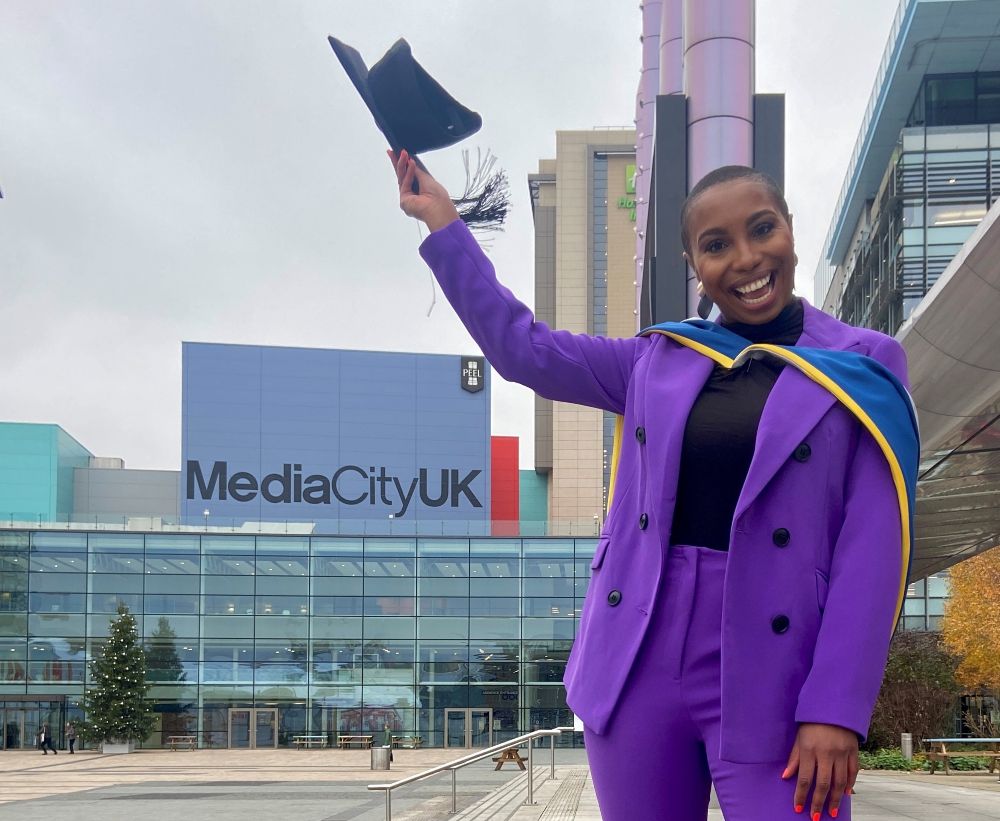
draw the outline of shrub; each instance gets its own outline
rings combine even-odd
[[[919,746],[921,739],[950,734],[949,725],[960,689],[955,679],[956,659],[946,651],[939,634],[907,631],[895,634],[891,643],[885,676],[875,708],[865,749],[873,751],[898,745],[903,732],[912,733],[915,746]]]
[[[917,760],[910,761],[905,758],[900,748],[886,748],[872,752],[865,750],[859,751],[859,764],[862,769],[877,770],[893,770],[912,771],[921,767],[921,762]]]

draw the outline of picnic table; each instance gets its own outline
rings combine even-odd
[[[172,751],[176,751],[178,744],[187,745],[188,750],[194,750],[196,747],[197,739],[197,735],[171,735],[167,737],[167,741]]]
[[[292,741],[293,745],[299,749],[315,746],[324,747],[328,746],[328,736],[324,734],[303,734],[293,736]]]
[[[511,747],[502,751],[500,755],[491,759],[496,762],[495,770],[500,770],[505,763],[516,763],[521,771],[526,769],[525,763],[526,759],[521,756],[517,747]]]
[[[929,748],[926,753],[932,775],[940,762],[946,775],[950,775],[949,764],[949,758],[958,757],[987,757],[989,772],[993,773],[1000,759],[1000,738],[929,738],[923,740],[926,745],[937,745],[938,749]],[[986,745],[987,749],[950,751],[947,746],[956,744],[971,745]]]
[[[372,745],[373,739],[373,735],[346,735],[340,734],[337,740],[338,746],[343,749],[347,749],[354,743],[360,744],[363,749],[369,749]]]
[[[423,739],[419,736],[399,735],[392,735],[392,745],[395,747],[419,748],[422,744]]]

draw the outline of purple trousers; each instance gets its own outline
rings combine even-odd
[[[726,821],[804,821],[810,817],[808,799],[803,814],[793,812],[795,779],[781,780],[788,757],[766,764],[733,763],[720,759],[720,667],[723,588],[728,554],[702,547],[678,546],[670,549],[652,622],[606,733],[599,735],[588,730],[584,738],[603,821],[705,821],[713,783]],[[850,796],[843,796],[837,821],[851,821]]]

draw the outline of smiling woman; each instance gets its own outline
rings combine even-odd
[[[810,805],[810,817],[850,818],[850,794],[881,679],[909,549],[909,514],[917,451],[902,350],[891,337],[845,325],[793,296],[796,260],[791,215],[775,182],[753,169],[731,165],[710,173],[693,189],[683,209],[682,237],[687,260],[721,313],[719,322],[663,323],[627,340],[551,330],[497,281],[492,266],[455,213],[444,189],[403,151],[393,155],[402,210],[433,230],[420,249],[450,302],[497,372],[549,399],[600,408],[622,417],[616,442],[613,499],[591,568],[593,576],[566,671],[567,702],[585,724],[588,755],[603,817],[610,820],[705,819],[713,782],[725,816],[743,821],[793,821]],[[541,560],[527,595],[533,594],[554,612],[570,599],[554,562]],[[887,437],[858,404],[862,396],[892,410],[884,429],[899,429],[900,451],[882,448]],[[811,361],[855,369],[838,382]],[[656,752],[637,760],[634,749]]]

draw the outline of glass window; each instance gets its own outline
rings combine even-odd
[[[464,577],[455,578],[419,578],[418,583],[418,589],[420,597],[434,597],[438,596],[453,597],[469,597],[469,579]]]
[[[226,555],[207,555],[203,557],[203,572],[208,575],[226,575],[231,576],[254,575],[254,559],[252,554],[228,554]]]
[[[199,610],[199,595],[167,594],[154,594],[146,593],[143,597],[142,611],[149,614],[197,614]]]
[[[144,591],[147,595],[154,594],[198,594],[200,590],[200,579],[196,576],[155,575],[146,577],[144,581]]]
[[[207,595],[215,594],[222,595],[253,595],[255,587],[255,581],[253,576],[213,576],[207,575],[202,577],[202,590]]]
[[[87,559],[85,553],[58,552],[50,552],[46,550],[38,550],[30,553],[30,570],[35,573],[72,573],[76,572],[84,574],[87,568]]]
[[[363,592],[363,578],[359,575],[355,577],[314,577],[312,583],[312,595],[335,596],[360,596]]]
[[[511,559],[516,563],[516,558],[521,554],[521,541],[516,539],[508,540],[491,539],[485,540],[471,539],[470,544],[470,553],[474,556],[493,556]]]
[[[359,560],[352,560],[344,557],[314,556],[312,560],[312,573],[314,577],[323,577],[327,576],[338,577],[361,577],[363,573],[363,563]]]
[[[38,592],[32,592],[30,599],[30,610],[37,613],[46,612],[72,612],[81,613],[85,612],[85,595],[81,593],[49,592],[44,593]]]
[[[520,599],[512,597],[503,598],[493,597],[483,597],[469,600],[469,611],[472,616],[483,617],[501,617],[516,618],[520,616]]]
[[[417,632],[421,641],[432,640],[467,639],[469,635],[469,620],[465,618],[433,617],[423,617],[418,620]]]
[[[321,537],[311,537],[310,542],[311,549],[314,556],[325,556],[361,557],[363,553],[363,540],[355,538]]]
[[[364,542],[365,556],[407,557],[416,555],[416,539],[388,539],[366,538]]]
[[[259,571],[256,578],[255,591],[258,596],[265,595],[300,595],[304,596],[308,594],[308,578],[293,576],[269,576],[261,575]],[[258,572],[261,566],[258,562]]]
[[[469,539],[419,539],[417,547],[418,555],[423,556],[453,557],[460,558],[467,557],[469,553]]]
[[[495,578],[483,577],[475,577],[470,580],[470,587],[469,594],[473,597],[515,597],[520,595],[520,579],[499,577]]]
[[[307,577],[309,572],[309,565],[307,557],[263,555],[258,553],[256,560],[256,574],[270,577],[275,576]]]
[[[932,227],[963,226],[975,226],[983,219],[987,210],[986,205],[981,201],[970,201],[942,204],[932,202],[927,205],[927,224]]]
[[[312,614],[316,616],[335,615],[358,616],[362,615],[363,600],[362,596],[353,596],[339,595],[337,596],[313,596],[310,600]]]
[[[468,616],[470,599],[464,596],[451,597],[445,596],[434,596],[423,593],[419,599],[419,615],[426,616]]]
[[[922,199],[905,201],[902,206],[902,220],[905,228],[916,228],[924,226],[924,202]]]
[[[205,595],[203,599],[204,613],[208,615],[252,615],[254,611],[254,599],[252,595]]]
[[[947,574],[936,574],[927,578],[928,588],[928,595],[931,597],[947,597],[949,594],[949,582]]]
[[[200,571],[200,558],[198,554],[186,553],[151,553],[147,552],[145,558],[145,571],[147,575],[197,575]]]
[[[31,533],[31,547],[32,551],[38,550],[44,552],[66,551],[86,553],[87,545],[87,539],[86,534],[67,534],[47,532]]]
[[[975,78],[971,76],[946,76],[926,79],[924,88],[925,106],[925,121],[928,126],[940,126],[974,122],[976,113],[975,96]]]
[[[904,614],[910,616],[914,616],[918,615],[923,616],[925,613],[925,600],[921,598],[919,599],[906,599],[904,602]]]
[[[380,639],[395,639],[406,638],[413,639],[415,635],[415,619],[411,617],[372,617],[364,619],[364,634],[365,640]]]
[[[256,545],[254,536],[233,535],[235,536],[206,535],[201,537],[202,551],[204,555],[216,555],[241,554],[253,556]]]
[[[258,594],[255,598],[255,611],[258,616],[304,616],[309,614],[308,598],[304,596],[294,596],[262,595]]]
[[[515,640],[520,638],[521,630],[521,622],[515,618],[470,618],[469,627],[471,639],[510,639]]]

